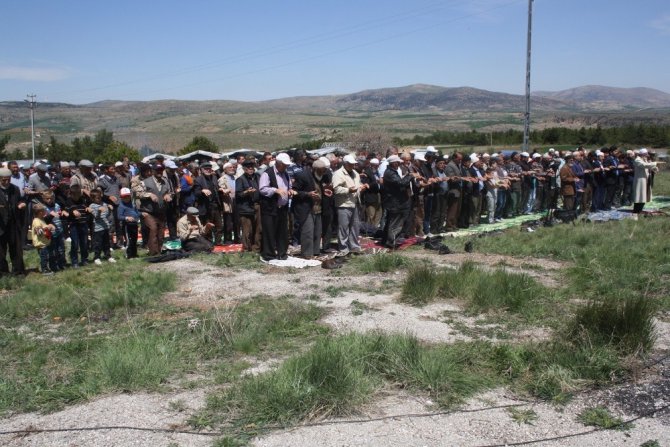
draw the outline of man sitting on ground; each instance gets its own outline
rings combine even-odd
[[[214,245],[211,240],[211,232],[215,225],[211,222],[203,226],[198,218],[199,210],[194,207],[189,207],[186,214],[180,218],[177,224],[177,232],[184,250],[190,252],[210,252]]]

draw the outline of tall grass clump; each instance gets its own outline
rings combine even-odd
[[[463,299],[467,301],[469,310],[473,312],[478,312],[501,309],[531,317],[542,311],[540,302],[551,296],[551,291],[541,285],[528,275],[506,272],[503,268],[491,272],[480,269],[473,262],[464,262],[457,271],[445,270],[440,274],[440,289],[446,298]]]
[[[285,424],[311,418],[350,414],[354,409],[368,398],[375,387],[375,377],[366,374],[366,364],[359,337],[353,336],[334,339],[329,337],[321,339],[307,352],[296,357],[291,358],[276,370],[259,376],[247,378],[219,398],[210,399],[208,403],[209,410],[219,414],[226,413],[236,415],[240,424],[265,424],[276,423]]]
[[[562,339],[555,339],[546,342],[517,345],[496,345],[491,357],[500,376],[509,381],[513,388],[537,397],[560,403],[566,402],[574,392],[590,385],[605,385],[622,377],[625,371],[617,351],[609,347],[590,347]]]
[[[359,270],[365,273],[373,273],[377,272],[386,273],[401,268],[407,267],[410,263],[407,258],[397,253],[386,253],[382,252],[371,256],[366,256],[359,268]]]
[[[486,354],[491,350],[491,345],[465,343],[435,347],[422,346],[416,338],[408,335],[350,334],[348,335],[322,338],[307,352],[290,359],[276,370],[259,376],[246,378],[221,395],[210,399],[205,410],[206,416],[196,416],[192,422],[228,419],[233,414],[234,425],[260,424],[287,424],[319,417],[348,415],[356,411],[386,381],[401,387],[430,393],[440,405],[447,407],[460,403],[468,396],[499,383],[498,375]]]
[[[323,314],[323,309],[311,303],[303,303],[287,297],[273,298],[260,296],[226,309],[215,309],[204,314],[201,325],[194,332],[199,341],[199,349],[210,354],[237,352],[248,354],[255,353],[269,347],[280,349],[290,346],[290,339],[305,338],[326,332],[326,328],[318,324],[318,320]]]
[[[439,291],[438,275],[435,269],[426,265],[419,265],[410,269],[402,288],[401,301],[415,305],[423,305],[435,299]]]
[[[568,336],[579,340],[583,343],[595,346],[612,346],[625,354],[631,354],[650,351],[656,341],[656,333],[653,319],[657,306],[648,298],[639,295],[639,297],[620,300],[614,299],[608,299],[594,300],[577,310],[576,314],[569,328]]]
[[[101,388],[122,391],[131,391],[141,389],[154,389],[164,382],[180,365],[180,355],[177,344],[168,337],[146,332],[140,332],[127,337],[111,340],[97,352],[90,365],[91,376],[89,380],[95,383]]]
[[[450,299],[460,299],[466,301],[468,310],[473,313],[499,309],[523,315],[529,319],[540,314],[543,308],[542,303],[552,296],[552,292],[538,283],[528,275],[522,274],[510,273],[500,269],[491,272],[480,269],[473,262],[467,262],[462,264],[458,270],[445,269],[438,272],[427,266],[420,266],[411,270],[403,286],[402,300],[414,304],[425,304],[439,297]]]

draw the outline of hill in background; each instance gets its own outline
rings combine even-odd
[[[137,148],[146,147],[171,153],[183,147],[196,135],[206,136],[224,149],[246,147],[275,149],[314,139],[330,138],[343,140],[347,134],[367,126],[387,131],[393,137],[408,137],[440,130],[464,131],[473,129],[488,131],[523,127],[524,96],[464,87],[449,88],[430,85],[416,84],[404,87],[369,90],[343,95],[296,97],[254,102],[217,100],[207,101],[104,101],[83,105],[39,102],[36,111],[36,132],[45,143],[51,136],[67,141],[78,136],[90,135],[101,129],[112,130],[117,138]],[[556,126],[575,127],[595,125],[616,125],[629,122],[670,123],[670,94],[647,88],[625,89],[595,86],[587,86],[558,92],[535,92],[531,100],[533,129]],[[0,102],[0,133],[12,135],[9,147],[27,148],[30,143],[30,122],[28,110],[23,102]]]

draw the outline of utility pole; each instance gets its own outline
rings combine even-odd
[[[527,41],[526,79],[526,98],[524,122],[523,151],[528,152],[529,150],[530,115],[530,92],[531,62],[531,42],[532,20],[532,10],[533,0],[528,0],[528,18]]]
[[[34,120],[34,111],[36,104],[35,100],[36,96],[35,94],[29,94],[25,95],[31,100],[23,100],[28,103],[30,108],[31,114],[30,112],[31,120],[31,130],[32,152],[32,159],[33,165],[36,161],[35,152],[35,143]]]

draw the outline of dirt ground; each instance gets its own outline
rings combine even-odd
[[[353,419],[329,420],[310,426],[302,426],[270,433],[252,441],[256,446],[384,446],[395,445],[418,446],[470,446],[501,445],[552,438],[560,438],[534,444],[545,446],[637,446],[648,440],[658,440],[662,446],[670,441],[670,411],[666,410],[635,421],[633,428],[627,431],[594,431],[577,421],[577,414],[584,408],[598,404],[607,406],[611,412],[625,420],[641,416],[670,403],[670,362],[667,358],[670,347],[670,324],[658,320],[659,340],[655,357],[658,363],[640,373],[635,383],[579,395],[563,408],[548,403],[522,401],[500,388],[475,397],[459,410],[451,413],[439,413],[428,397],[395,390],[384,390]],[[270,284],[274,293],[292,295],[324,307],[326,311],[323,321],[337,333],[360,331],[408,332],[427,342],[448,342],[471,339],[459,327],[475,327],[475,318],[463,315],[457,303],[437,303],[419,308],[401,304],[396,299],[405,273],[401,270],[384,274],[347,275],[318,268],[285,269],[263,265],[250,269],[219,268],[191,258],[148,267],[177,273],[179,287],[165,298],[170,304],[187,307],[209,308],[230,306],[251,296],[267,294]],[[211,433],[178,433],[173,430],[191,431],[185,420],[204,405],[211,388],[180,389],[176,384],[172,392],[157,394],[142,393],[109,395],[47,415],[33,413],[16,415],[2,420],[2,431],[102,427],[116,426],[120,428],[7,435],[0,435],[0,444],[10,446],[207,446],[215,439]],[[425,252],[409,251],[406,256],[427,257],[437,265],[456,267],[467,259],[491,267],[499,267],[531,275],[549,287],[556,287],[560,281],[560,271],[565,265],[554,261],[475,254],[457,254],[441,256]],[[514,422],[509,406],[533,410],[538,417],[530,424]],[[513,334],[513,340],[542,339],[550,335],[548,330],[538,328]],[[282,359],[271,359],[255,365],[245,373],[255,374],[278,366]],[[157,428],[165,431],[133,430],[127,427]]]

